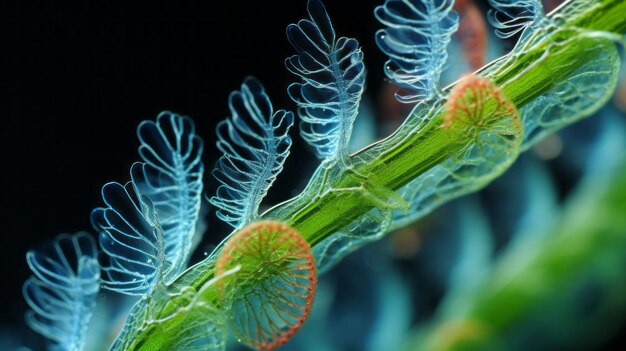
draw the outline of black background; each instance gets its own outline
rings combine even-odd
[[[238,88],[246,75],[254,75],[262,81],[275,106],[292,110],[296,107],[286,95],[286,86],[295,79],[284,67],[284,59],[294,53],[284,34],[287,25],[307,16],[305,0],[281,1],[207,1],[176,1],[129,5],[126,1],[87,2],[74,4],[52,1],[2,1],[0,7],[0,198],[1,282],[0,299],[4,304],[0,323],[22,330],[25,306],[20,288],[29,274],[25,259],[26,251],[59,234],[91,229],[89,218],[91,209],[101,205],[100,187],[108,181],[127,182],[129,166],[138,159],[135,128],[142,119],[154,119],[161,110],[169,110],[192,117],[196,123],[197,132],[205,141],[205,191],[211,195],[215,186],[209,174],[218,156],[213,126],[228,115],[227,94]],[[358,38],[363,46],[372,82],[381,81],[383,57],[374,46],[373,35],[377,27],[371,11],[380,1],[327,1],[326,5],[339,34]],[[274,202],[287,198],[308,179],[313,156],[297,143],[269,200]],[[220,240],[228,231],[210,214],[209,243]],[[373,82],[367,89],[376,91]]]

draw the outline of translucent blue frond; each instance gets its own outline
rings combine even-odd
[[[26,321],[31,328],[51,341],[51,350],[82,350],[85,340],[85,334],[94,310],[100,282],[100,268],[97,258],[98,251],[95,242],[88,233],[79,233],[73,236],[63,234],[57,237],[55,241],[40,251],[29,251],[26,256],[28,265],[34,274],[25,283],[23,289],[24,297],[30,308],[26,315]]]
[[[376,42],[381,51],[386,54],[389,58],[385,65],[385,75],[405,91],[396,95],[400,102],[414,102],[431,98],[438,94],[440,77],[447,59],[447,47],[453,34],[458,28],[459,16],[452,8],[454,4],[454,0],[386,0],[385,4],[375,9],[375,17],[388,28],[380,30],[376,33]]]
[[[271,102],[260,82],[251,77],[247,77],[241,87],[241,91],[233,91],[229,98],[229,105],[232,117],[219,123],[217,129],[218,141],[217,146],[223,153],[217,164],[213,174],[220,183],[215,196],[210,199],[211,203],[218,208],[217,216],[224,221],[236,228],[242,227],[257,217],[259,205],[279,173],[281,172],[292,142],[287,132],[294,123],[293,113],[282,110],[274,112]]]
[[[515,35],[538,20],[544,17],[544,10],[540,0],[488,0],[491,5],[496,11],[489,11],[489,21],[494,28],[497,36],[504,39]]]
[[[298,53],[285,61],[287,69],[301,78],[303,82],[290,84],[288,91],[289,95],[298,105],[298,113],[301,120],[300,127],[301,135],[314,149],[317,156],[323,159],[344,158],[348,152],[348,145],[354,121],[357,115],[360,99],[364,88],[365,74],[363,54],[356,39],[342,37],[337,40],[329,17],[321,1],[317,0],[309,0],[308,5],[309,19],[304,19],[287,27],[288,40]]]
[[[185,269],[191,252],[193,238],[201,202],[203,166],[201,159],[203,147],[202,141],[195,133],[195,128],[192,119],[167,112],[161,112],[155,121],[145,121],[140,124],[137,131],[140,142],[139,153],[145,164],[134,164],[131,170],[132,179],[140,193],[150,198],[154,206],[162,228],[165,245],[165,257],[171,266],[165,277],[166,282],[170,281]]]
[[[106,184],[102,189],[102,197],[107,207],[93,209],[91,216],[92,224],[99,233],[99,242],[104,254],[101,257],[103,287],[122,293],[132,295],[144,295],[150,292],[161,278],[164,261],[164,243],[162,234],[153,205],[147,197],[140,195],[131,181],[124,186],[118,183],[112,182]]]

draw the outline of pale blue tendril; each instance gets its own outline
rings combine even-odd
[[[85,335],[94,310],[99,289],[100,279],[100,268],[97,258],[98,252],[94,239],[87,233],[81,232],[72,236],[65,234],[59,235],[56,240],[38,251],[29,251],[26,256],[28,265],[34,274],[25,283],[23,287],[23,294],[30,308],[26,315],[26,322],[33,330],[49,339],[49,350],[79,351],[83,349],[85,342]]]
[[[375,16],[386,28],[378,31],[375,38],[378,48],[390,58],[385,65],[385,75],[403,90],[395,95],[400,102],[410,103],[433,98],[440,93],[440,77],[447,59],[447,47],[453,34],[458,28],[459,16],[452,8],[454,4],[454,0],[387,0],[384,5],[375,8]]]
[[[301,136],[312,146],[318,158],[328,160],[344,160],[349,151],[348,147],[353,125],[358,112],[359,105],[365,82],[365,70],[362,52],[356,39],[342,37],[337,39],[329,17],[321,1],[317,0],[309,0],[308,5],[309,19],[304,19],[287,27],[287,38],[298,54],[290,57],[285,61],[287,69],[302,79],[302,83],[292,83],[288,89],[289,96],[298,104],[298,114],[301,120],[300,125]]]
[[[91,216],[92,224],[99,233],[99,242],[103,252],[101,256],[102,272],[102,284],[104,288],[129,295],[137,295],[141,296],[149,294],[157,284],[161,282],[165,264],[165,259],[163,235],[154,207],[147,197],[138,193],[136,188],[131,181],[124,186],[115,182],[111,182],[104,185],[102,189],[102,197],[107,207],[93,209]]]
[[[218,208],[217,217],[236,228],[240,228],[257,218],[259,205],[278,175],[282,170],[292,142],[288,132],[294,122],[293,113],[282,110],[274,112],[271,102],[262,85],[255,78],[247,77],[241,86],[241,90],[232,92],[229,98],[231,117],[219,123],[217,127],[218,142],[217,147],[223,154],[212,173],[220,183],[215,195],[209,201]]]
[[[537,23],[544,17],[544,10],[540,0],[488,0],[491,5],[495,10],[489,11],[489,22],[495,28],[495,32],[498,37],[504,39],[512,37],[522,31],[526,28],[532,26]]]
[[[140,193],[149,197],[154,206],[162,228],[165,245],[165,257],[171,267],[165,276],[165,281],[170,282],[186,268],[192,248],[192,243],[201,202],[203,166],[201,159],[203,147],[202,141],[195,133],[194,123],[190,118],[177,115],[170,112],[162,112],[157,116],[156,121],[144,121],[138,126],[137,133],[140,142],[139,153],[145,164],[134,164],[131,171],[132,179]]]

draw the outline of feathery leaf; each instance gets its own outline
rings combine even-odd
[[[161,279],[164,262],[164,244],[162,231],[159,225],[154,207],[148,198],[138,193],[133,183],[129,182],[124,186],[115,182],[104,184],[102,191],[102,196],[107,207],[93,209],[91,216],[92,224],[99,233],[99,242],[104,254],[102,258],[102,277],[103,287],[111,290],[130,295],[147,295]]]
[[[192,119],[169,112],[161,112],[155,121],[144,121],[138,127],[137,134],[141,143],[139,153],[145,164],[134,164],[131,171],[132,179],[140,193],[149,197],[155,207],[163,233],[165,245],[165,258],[172,265],[165,277],[166,282],[170,281],[185,269],[192,249],[192,240],[201,203],[203,165],[201,158],[203,147],[202,141],[195,133],[195,128]]]
[[[282,169],[285,160],[289,153],[291,142],[288,131],[293,124],[293,113],[282,110],[274,112],[271,102],[260,82],[251,77],[247,77],[241,87],[241,91],[233,91],[229,98],[229,105],[232,117],[221,122],[217,125],[218,147],[224,154],[219,160],[213,174],[221,184],[210,201],[214,206],[218,207],[217,216],[235,228],[242,227],[258,217],[258,209],[261,201]]]
[[[540,19],[544,17],[544,11],[540,0],[488,0],[491,5],[496,11],[489,11],[489,21],[494,28],[497,36],[504,39],[509,38],[513,36],[535,23]]]
[[[81,350],[84,345],[86,331],[94,309],[99,288],[100,274],[100,268],[97,258],[97,250],[95,242],[89,234],[82,232],[72,236],[65,234],[58,236],[54,242],[40,251],[29,251],[26,256],[28,264],[34,275],[29,278],[24,285],[23,290],[24,297],[31,309],[26,315],[26,321],[32,329],[51,340],[51,349],[58,350]]]
[[[389,58],[385,65],[385,75],[406,92],[396,94],[397,99],[402,102],[413,102],[430,99],[439,93],[439,80],[448,56],[446,50],[452,35],[458,28],[459,16],[452,8],[454,4],[454,0],[386,0],[385,4],[375,9],[375,16],[386,28],[378,31],[376,35],[376,42],[378,46]]]
[[[298,113],[301,119],[300,127],[301,135],[314,149],[317,156],[323,159],[344,159],[348,152],[348,145],[354,121],[356,117],[365,81],[365,70],[363,62],[363,54],[356,39],[342,37],[337,40],[329,17],[321,1],[317,0],[309,0],[308,5],[309,19],[304,19],[287,27],[287,38],[298,54],[288,58],[285,63],[288,70],[301,78],[304,82],[291,84],[288,89],[289,96],[298,104]]]

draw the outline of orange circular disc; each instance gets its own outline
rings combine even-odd
[[[309,244],[293,229],[279,222],[273,221],[260,221],[247,226],[235,234],[225,245],[216,264],[216,277],[239,265],[239,272],[225,278],[221,284],[221,292],[225,307],[230,309],[230,324],[237,339],[241,342],[259,350],[271,350],[286,343],[300,329],[310,312],[315,294],[317,281],[315,264]]]
[[[504,135],[521,135],[521,122],[519,114],[513,104],[502,94],[500,90],[493,82],[486,78],[474,75],[470,75],[463,78],[454,88],[450,94],[444,113],[443,129],[450,129],[456,127],[462,132],[477,133],[481,131],[490,131],[495,134]]]

